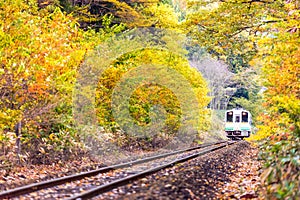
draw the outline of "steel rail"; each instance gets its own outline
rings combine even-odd
[[[216,147],[211,148],[182,158],[177,159],[166,164],[152,168],[149,169],[138,173],[133,175],[128,176],[124,178],[119,179],[107,184],[101,185],[95,188],[82,193],[77,195],[75,195],[64,200],[76,200],[78,199],[82,200],[89,199],[98,195],[106,192],[116,188],[130,183],[134,181],[135,180],[140,179],[148,175],[150,175],[158,171],[175,165],[176,164],[181,163],[186,161],[197,157],[225,147],[232,144],[237,143],[235,142],[226,142],[226,144],[222,144]]]
[[[86,177],[94,176],[100,173],[104,173],[117,169],[128,167],[135,165],[140,164],[154,160],[177,154],[190,151],[196,150],[202,148],[208,147],[214,145],[225,143],[227,141],[222,141],[218,142],[206,144],[205,144],[194,147],[163,154],[149,157],[125,163],[113,165],[85,172],[80,173],[49,180],[31,184],[0,192],[0,199],[7,198],[11,198],[24,194],[28,194],[36,191],[54,186],[60,185],[65,183],[77,180],[82,179]]]

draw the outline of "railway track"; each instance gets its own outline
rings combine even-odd
[[[110,166],[76,174],[41,182],[28,185],[5,191],[0,193],[0,199],[7,199],[21,197],[34,199],[38,199],[42,196],[45,199],[51,199],[55,198],[72,200],[75,199],[88,199],[121,186],[132,182],[133,181],[154,173],[158,171],[186,161],[222,148],[235,143],[231,141],[224,141],[220,142],[205,144],[195,147],[158,155],[125,163]]]

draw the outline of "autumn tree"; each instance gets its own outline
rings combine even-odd
[[[160,1],[129,1],[107,0],[103,1],[103,0],[88,1],[84,0],[60,0],[48,1],[41,0],[39,3],[40,7],[46,7],[51,10],[54,7],[60,7],[63,11],[68,13],[72,13],[73,16],[77,17],[82,29],[86,29],[84,30],[93,29],[98,31],[104,27],[103,21],[103,17],[108,16],[113,16],[113,18],[110,25],[112,26],[122,24],[126,24],[127,28],[132,28],[138,26],[149,26],[149,23],[146,18],[141,11],[146,7],[153,5],[151,4],[156,4]]]
[[[62,130],[69,131],[72,123],[72,92],[78,67],[82,61],[87,50],[93,48],[93,42],[99,41],[102,38],[100,33],[97,38],[92,31],[88,32],[84,32],[80,30],[77,22],[70,16],[64,15],[58,7],[51,12],[43,9],[39,10],[35,1],[19,1],[0,1],[0,31],[1,43],[0,50],[1,54],[0,83],[0,94],[1,98],[0,107],[0,141],[4,142],[10,139],[9,136],[14,132],[18,135],[17,143],[20,144],[20,140],[30,148],[39,151],[34,147],[29,147],[37,143],[32,143],[32,139],[46,138],[42,141],[52,140],[56,139],[60,134]],[[2,143],[3,148],[10,146]]]
[[[206,96],[207,91],[205,82],[199,73],[188,65],[190,64],[185,60],[177,55],[171,55],[173,53],[156,50],[145,50],[143,51],[129,54],[115,61],[114,67],[108,69],[100,80],[97,92],[97,107],[100,109],[98,113],[100,122],[101,125],[110,124],[113,122],[113,117],[110,109],[112,98],[111,96],[114,88],[124,74],[141,65],[149,63],[157,65],[164,65],[176,69],[177,73],[181,73],[190,81],[195,88],[200,107],[203,117],[201,124],[209,123],[204,119],[205,113],[204,108],[207,104],[209,99]],[[148,114],[151,103],[158,102],[164,106],[165,106],[168,111],[169,118],[167,120],[167,129],[170,129],[165,132],[170,134],[178,129],[179,124],[176,124],[181,114],[179,102],[168,89],[157,85],[148,85],[146,84],[134,92],[131,102],[133,103],[131,110],[133,117],[137,119],[141,125],[146,125],[150,120]]]
[[[266,195],[271,198],[277,197],[282,199],[287,198],[296,198],[299,194],[299,173],[297,172],[299,168],[299,148],[300,124],[299,120],[300,116],[300,97],[299,78],[300,70],[299,65],[300,59],[299,42],[300,44],[299,35],[299,1],[285,1],[282,7],[277,9],[278,16],[272,16],[274,20],[280,22],[273,24],[268,27],[270,32],[262,37],[258,44],[262,49],[261,57],[263,58],[263,77],[264,83],[267,88],[264,94],[265,100],[264,104],[266,111],[260,118],[261,124],[258,137],[261,138],[269,136],[270,141],[264,144],[267,152],[262,155],[267,161],[267,168],[264,174],[264,184],[267,188]],[[274,182],[280,183],[274,186]]]

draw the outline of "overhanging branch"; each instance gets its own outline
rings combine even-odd
[[[220,0],[220,2],[227,3],[238,3],[247,4],[258,3],[271,4],[276,2],[274,1],[260,0],[252,0],[239,2],[239,1],[224,0]]]

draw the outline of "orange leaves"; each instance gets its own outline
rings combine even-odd
[[[44,10],[37,11],[36,5],[30,4],[26,4],[25,1],[11,1],[8,4],[5,0],[0,0],[0,50],[1,54],[0,59],[1,66],[0,73],[0,95],[2,99],[0,103],[0,114],[5,113],[9,115],[8,109],[19,111],[23,115],[20,119],[29,118],[34,118],[37,113],[47,113],[59,102],[69,98],[71,104],[71,92],[75,78],[74,73],[82,60],[85,52],[81,48],[90,48],[92,44],[84,43],[84,33],[76,27],[76,22],[72,17],[64,15],[58,8],[51,13]],[[12,120],[0,120],[0,127],[13,127]],[[36,120],[37,124],[42,123]]]
[[[28,92],[33,94],[34,99],[35,98],[39,98],[37,97],[40,96],[46,95],[46,92],[45,92],[48,87],[45,85],[38,84],[34,84],[29,86],[28,87]]]
[[[271,132],[273,134],[277,133],[280,134],[286,131],[292,131],[287,129],[292,123],[299,127],[300,103],[299,95],[300,91],[299,77],[300,73],[300,52],[299,45],[300,41],[298,35],[290,31],[292,29],[296,31],[295,27],[299,27],[300,24],[293,19],[296,16],[290,17],[300,11],[293,10],[295,9],[291,3],[287,3],[284,8],[284,12],[289,13],[286,17],[286,20],[279,23],[272,24],[272,30],[277,30],[273,32],[270,32],[267,37],[263,37],[259,40],[259,44],[263,47],[260,54],[263,62],[263,76],[265,84],[268,89],[264,93],[266,102],[265,107],[270,116],[270,119],[262,118],[261,121],[265,124],[260,129],[259,134],[270,135],[264,132],[269,130],[272,126]]]

